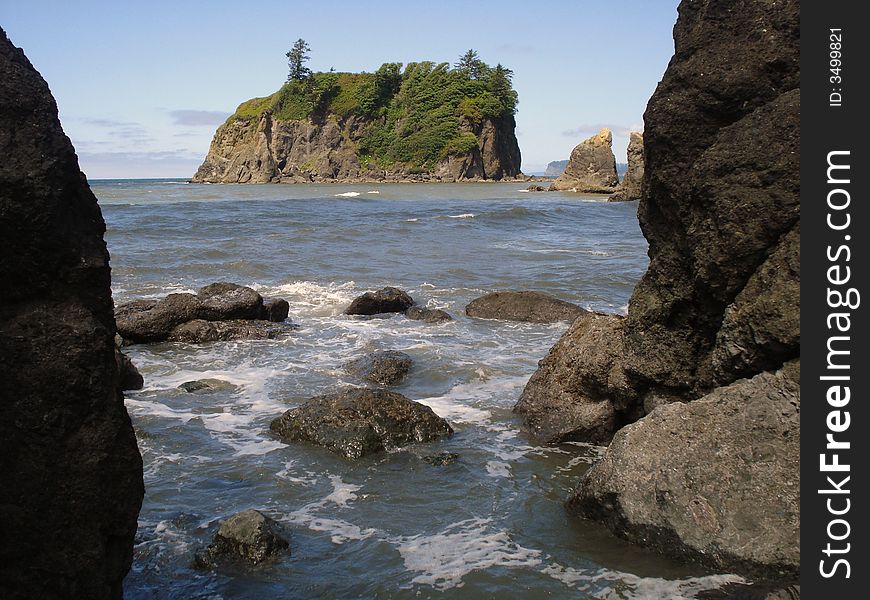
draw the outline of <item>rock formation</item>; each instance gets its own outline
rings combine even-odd
[[[610,193],[614,192],[619,181],[616,169],[616,162],[612,150],[612,132],[606,128],[602,128],[599,133],[585,140],[576,146],[572,152],[564,173],[557,178],[550,187],[550,191],[574,191],[582,193]]]
[[[353,360],[343,366],[345,371],[368,382],[383,386],[397,385],[403,382],[407,376],[413,364],[413,360],[408,354],[397,351],[389,350],[385,351],[377,351]]]
[[[466,307],[466,315],[477,318],[540,323],[549,323],[561,321],[566,321],[570,322],[588,312],[577,306],[541,292],[529,291],[504,291],[493,292],[472,300]]]
[[[567,160],[561,160],[559,161],[552,161],[548,164],[544,173],[544,177],[558,177],[564,173],[569,161]]]
[[[349,388],[336,393],[312,398],[297,408],[289,410],[271,422],[271,430],[287,441],[303,441],[322,446],[347,458],[354,459],[374,453],[397,448],[416,442],[427,442],[452,435],[453,431],[447,421],[437,415],[427,406],[409,399],[400,394],[380,389]]]
[[[675,54],[645,113],[645,168],[639,220],[649,244],[650,267],[632,294],[628,314],[606,345],[576,324],[543,362],[526,390],[534,402],[521,403],[529,429],[545,428],[550,411],[572,414],[570,439],[601,441],[601,432],[613,422],[614,430],[648,413],[638,424],[619,432],[604,458],[581,482],[570,506],[581,514],[601,520],[622,536],[673,554],[701,558],[713,565],[776,576],[797,571],[797,468],[799,388],[791,383],[798,365],[782,368],[799,357],[799,2],[744,0],[738,9],[714,0],[682,1],[674,31]],[[651,458],[650,440],[672,433],[679,443]],[[689,438],[693,431],[717,452],[695,452]],[[612,405],[613,420],[602,410],[598,404],[603,398]],[[639,474],[630,485],[627,473]]]
[[[353,300],[351,304],[343,313],[349,315],[370,315],[400,312],[404,312],[414,305],[412,297],[402,290],[389,286],[373,292],[366,292]]]
[[[205,551],[196,555],[195,565],[202,568],[218,567],[222,562],[241,562],[253,565],[257,565],[276,558],[283,553],[289,553],[289,542],[285,538],[280,525],[272,519],[255,510],[246,510],[230,517],[222,522],[211,543]]]
[[[131,565],[138,514],[144,492],[141,458],[119,386],[119,366],[115,352],[109,257],[103,238],[105,227],[98,204],[79,168],[75,152],[59,123],[56,105],[47,85],[23,54],[0,29],[0,200],[0,277],[4,291],[0,304],[0,485],[0,595],[4,599],[62,598],[121,599],[123,579]]]
[[[445,311],[440,309],[432,309],[416,306],[412,306],[405,311],[405,314],[409,319],[422,321],[426,323],[432,323],[436,324],[449,322],[453,320],[453,317]]]
[[[610,196],[609,201],[625,201],[636,200],[641,197],[641,188],[644,172],[643,134],[636,132],[631,132],[627,152],[627,170],[622,181],[619,184],[616,191]]]

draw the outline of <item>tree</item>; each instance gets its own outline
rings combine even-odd
[[[309,45],[301,37],[293,45],[291,49],[286,54],[289,70],[288,77],[288,81],[302,81],[308,78],[311,74],[311,70],[304,65],[309,59],[307,52],[311,51]]]
[[[517,92],[512,88],[512,83],[513,71],[505,67],[499,63],[488,75],[488,84],[489,90],[501,103],[505,113],[515,114],[518,100]]]
[[[480,79],[485,75],[488,70],[488,66],[480,59],[478,54],[474,49],[469,49],[466,53],[461,56],[458,62],[454,65],[456,69],[466,74],[471,79]]]

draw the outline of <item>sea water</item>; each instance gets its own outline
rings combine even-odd
[[[214,281],[235,282],[290,301],[290,317],[300,328],[284,339],[211,343],[135,345],[125,349],[145,377],[145,389],[125,394],[144,462],[146,490],[125,597],[156,598],[687,598],[740,578],[686,566],[618,540],[600,525],[567,515],[562,502],[603,448],[580,444],[541,448],[524,436],[511,410],[537,363],[567,328],[567,324],[525,324],[472,319],[463,314],[467,302],[495,290],[540,290],[592,310],[624,314],[632,289],[647,266],[646,245],[636,218],[637,203],[610,203],[576,194],[526,192],[522,184],[196,185],[177,180],[93,181],[106,221],[115,303],[195,290]],[[430,407],[456,429],[451,439],[350,461],[315,446],[283,443],[269,432],[269,421],[310,397],[359,383],[342,370],[343,363],[374,350],[401,350],[414,358],[409,378],[395,390]],[[213,572],[192,568],[193,555],[208,544],[221,519],[253,507],[282,523],[290,538],[291,553],[275,562],[250,569],[229,567]],[[363,320],[341,314],[355,296],[389,284],[407,290],[419,304],[448,311],[456,320],[436,326],[398,316]],[[178,385],[206,377],[230,384],[212,393],[186,393]],[[460,455],[456,463],[435,467],[421,458],[444,451]]]

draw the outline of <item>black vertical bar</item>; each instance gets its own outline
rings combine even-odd
[[[870,290],[866,287],[870,217],[867,180],[870,176],[864,136],[870,103],[866,89],[869,26],[860,14],[864,3],[842,0],[804,1],[801,7],[801,206],[802,217],[801,282],[802,375],[801,456],[801,594],[806,598],[866,599],[870,537],[867,528],[870,440],[870,400],[867,315]]]

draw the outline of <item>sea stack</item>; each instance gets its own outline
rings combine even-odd
[[[535,402],[522,406],[527,427],[533,430],[557,412],[573,415],[572,430],[558,432],[557,440],[598,441],[609,426],[617,431],[603,458],[584,475],[567,505],[575,513],[602,521],[622,538],[716,568],[775,578],[794,578],[799,570],[800,254],[799,150],[800,139],[799,2],[744,1],[740,10],[723,13],[716,0],[682,1],[674,30],[675,54],[645,111],[645,170],[638,216],[649,245],[650,267],[635,289],[623,325],[609,327],[615,337],[606,345],[576,322],[530,381]]]
[[[638,132],[631,132],[627,152],[627,170],[623,179],[619,184],[615,193],[609,197],[610,202],[621,201],[638,200],[641,196],[641,189],[644,173],[644,163],[643,134]]]
[[[45,81],[0,29],[0,223],[0,277],[4,291],[0,301],[0,471],[0,597],[11,600],[41,598],[121,599],[123,579],[131,566],[138,514],[144,493],[142,462],[131,422],[124,405],[114,341],[115,332],[108,252],[103,238],[105,227],[98,203],[79,168],[74,149],[60,126],[56,104]]]
[[[550,191],[574,191],[582,193],[597,193],[608,194],[614,192],[619,182],[616,167],[616,162],[612,150],[612,132],[607,128],[602,128],[599,133],[583,141],[574,148],[564,172],[552,183]]]

